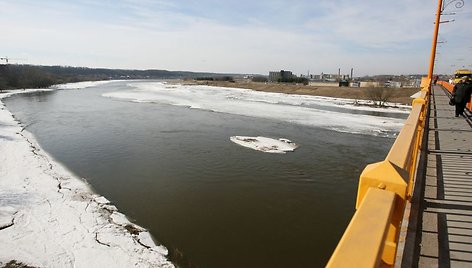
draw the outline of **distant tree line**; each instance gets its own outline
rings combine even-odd
[[[251,80],[254,82],[268,82],[268,78],[264,76],[254,76]]]
[[[301,77],[292,76],[292,77],[281,78],[277,79],[277,82],[280,83],[300,83],[306,85],[308,85],[309,80],[307,78]],[[257,76],[252,77],[251,81],[254,82],[268,82],[268,77],[259,75]]]
[[[29,66],[24,66],[20,68],[15,65],[0,65],[0,89],[32,88],[37,88],[48,87],[54,84],[57,79],[52,75],[39,70],[39,69]]]
[[[200,77],[195,77],[194,79],[198,81],[222,81],[235,82],[234,77],[230,76],[222,75],[224,76],[212,76],[208,77],[204,76]]]
[[[156,70],[132,70],[116,69],[94,68],[59,66],[14,65],[0,65],[0,90],[5,89],[32,88],[42,88],[57,84],[73,82],[102,80],[119,79],[168,79],[189,78],[212,77],[215,79],[221,79],[221,81],[229,81],[234,80],[232,76],[210,73],[205,73],[178,71]]]

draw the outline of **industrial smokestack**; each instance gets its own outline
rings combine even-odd
[[[353,78],[353,68],[351,68],[351,72],[350,75],[352,81]]]
[[[338,68],[338,79],[342,78],[341,77],[341,70],[342,69]]]

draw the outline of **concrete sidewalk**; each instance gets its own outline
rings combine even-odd
[[[439,86],[433,86],[430,107],[430,117],[429,124],[424,197],[420,204],[420,210],[422,214],[422,227],[420,231],[418,265],[420,267],[472,267],[472,117],[470,112],[466,111],[467,117],[455,117],[454,106],[449,105],[449,93]]]

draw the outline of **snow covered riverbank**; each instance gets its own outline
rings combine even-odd
[[[345,99],[279,93],[261,92],[248,89],[214,87],[210,86],[170,84],[163,82],[141,81],[129,81],[127,84],[130,89],[106,93],[102,96],[118,99],[122,99],[134,102],[155,103],[186,107],[194,109],[276,120],[314,127],[319,127],[346,133],[393,137],[398,133],[403,125],[404,119],[398,118],[409,113],[410,106],[398,105],[394,108],[382,108],[366,106],[368,102]]]
[[[0,267],[13,260],[33,267],[174,267],[166,258],[167,248],[155,244],[150,235],[145,229],[132,223],[111,204],[105,197],[95,194],[86,183],[57,163],[45,152],[40,147],[32,135],[21,126],[0,100],[0,242],[2,246],[0,252]],[[80,85],[69,85],[56,88],[76,88],[93,86],[93,82]],[[8,92],[0,94],[0,99],[13,94]],[[25,90],[19,92],[29,92],[33,90]]]

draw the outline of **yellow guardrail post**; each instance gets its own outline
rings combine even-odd
[[[372,188],[379,188],[396,194],[394,209],[389,226],[381,259],[385,263],[389,265],[393,265],[396,252],[396,240],[403,215],[403,211],[405,206],[407,190],[407,185],[409,173],[387,160],[369,165],[361,173],[358,191],[358,195],[356,205],[356,209],[359,209],[368,190]]]

